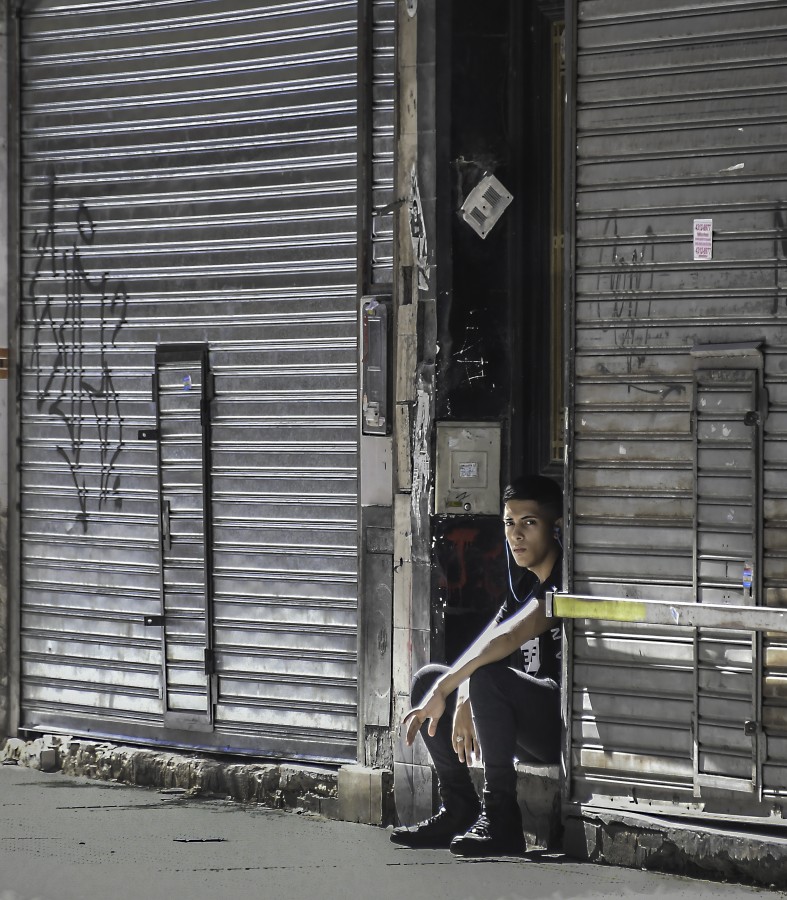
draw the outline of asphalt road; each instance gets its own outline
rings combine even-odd
[[[557,854],[534,853],[527,858],[474,861],[456,859],[441,851],[412,851],[390,844],[387,830],[224,801],[196,798],[177,793],[96,782],[5,765],[0,770],[0,900],[231,900],[366,900],[498,900],[649,897],[712,900],[787,896],[778,892],[575,862]]]

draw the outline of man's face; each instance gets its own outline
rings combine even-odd
[[[530,500],[518,500],[512,499],[505,504],[503,516],[505,536],[513,558],[518,566],[534,571],[541,580],[547,577],[556,558],[559,549],[553,533],[554,524],[552,520],[544,516],[537,502]]]

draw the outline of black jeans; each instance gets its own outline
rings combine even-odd
[[[516,794],[516,774],[514,759],[547,763],[558,762],[560,755],[561,721],[559,685],[551,679],[540,679],[509,667],[504,660],[480,668],[470,677],[470,697],[478,740],[484,766],[485,790]],[[467,767],[454,752],[451,741],[456,695],[454,691],[447,700],[445,713],[439,720],[435,737],[428,736],[428,719],[420,729],[434,765],[442,788],[464,793],[473,788]],[[431,663],[419,670],[414,677],[411,695],[412,707],[417,707],[440,675],[447,671],[447,667]]]

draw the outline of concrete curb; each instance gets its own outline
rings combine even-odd
[[[708,879],[751,884],[772,889],[784,889],[787,885],[787,837],[780,836],[775,830],[746,831],[743,822],[724,828],[707,823],[659,816],[584,809],[580,812],[569,812],[565,820],[564,851],[575,858],[624,867],[645,869]]]
[[[31,741],[9,738],[0,752],[0,764],[14,764],[68,775],[162,789],[180,790],[191,796],[216,796],[290,811],[315,813],[331,819],[383,826],[394,823],[393,778],[389,770],[350,765],[334,769],[270,762],[261,763],[230,760],[49,735]],[[556,849],[561,843],[565,854],[588,861],[784,889],[787,885],[787,837],[779,830],[745,831],[743,826],[724,828],[709,823],[611,810],[568,809],[562,822],[557,767],[519,765],[518,769],[519,795],[528,845]],[[481,770],[472,770],[473,777],[480,787]]]
[[[393,823],[393,779],[389,770],[344,765],[339,770],[271,762],[262,763],[219,760],[200,755],[192,755],[49,735],[31,741],[9,738],[0,754],[0,764],[17,764],[50,772],[163,789],[180,789],[191,795],[219,796],[245,803],[257,803],[267,807],[320,814],[325,818],[384,826]]]

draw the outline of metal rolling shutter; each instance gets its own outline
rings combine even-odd
[[[22,54],[23,294],[21,341],[22,704],[24,725],[163,738],[161,629],[143,625],[144,617],[160,612],[158,468],[155,442],[138,441],[139,431],[155,427],[153,380],[157,344],[207,344],[212,385],[212,626],[218,691],[213,734],[176,735],[176,742],[324,760],[355,760],[357,572],[356,482],[357,358],[356,344],[357,0],[305,0],[259,4],[250,0],[96,0],[89,2],[26,2],[21,15]]]
[[[633,5],[627,0],[578,0],[577,49],[576,266],[574,425],[574,588],[578,593],[693,601],[694,438],[691,427],[694,342],[765,341],[765,382],[770,395],[770,414],[765,423],[765,603],[783,605],[787,578],[782,527],[787,515],[785,468],[787,337],[782,321],[785,315],[787,191],[784,106],[787,89],[787,7],[779,0],[651,0]],[[693,801],[692,719],[695,687],[693,637],[670,628],[579,621],[575,626],[573,669],[572,796],[583,801],[690,805]],[[765,766],[765,790],[787,786],[779,761],[787,760],[786,732],[787,643],[766,640],[765,717],[770,757]],[[713,218],[714,260],[693,262],[692,219]]]

